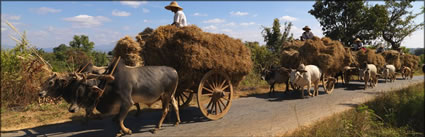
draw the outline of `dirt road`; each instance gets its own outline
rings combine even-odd
[[[302,125],[306,125],[345,110],[349,109],[358,104],[363,103],[371,99],[380,93],[399,89],[417,83],[424,82],[424,76],[417,76],[410,80],[397,80],[393,83],[382,83],[382,80],[374,89],[363,90],[364,83],[356,82],[351,82],[350,87],[342,87],[342,85],[338,85],[332,94],[327,94],[322,91],[318,97],[307,97],[304,99],[299,99],[299,94],[296,93],[292,94],[277,93],[274,97],[270,97],[266,94],[242,98],[237,99],[233,101],[232,106],[228,114],[220,120],[212,121],[205,119],[196,107],[192,107],[181,110],[182,123],[178,126],[173,126],[174,116],[171,116],[171,121],[164,124],[162,129],[155,134],[148,131],[153,129],[157,123],[161,114],[160,110],[142,110],[145,112],[137,118],[130,114],[125,121],[126,126],[134,132],[131,136],[264,136],[281,135],[286,132],[293,130]],[[86,125],[81,124],[81,121],[76,121],[58,124],[48,125],[34,128],[15,131],[2,132],[0,136],[114,136],[119,127],[115,125],[109,117],[102,120],[92,120]],[[323,91],[323,87],[318,90]]]

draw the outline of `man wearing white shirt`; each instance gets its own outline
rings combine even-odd
[[[301,37],[300,37],[302,41],[309,39],[312,39],[314,36],[312,32],[310,32],[311,29],[307,26],[306,26],[302,29],[306,32],[303,32]]]
[[[178,27],[182,27],[187,26],[187,22],[186,17],[182,10],[184,9],[182,8],[178,5],[176,1],[174,1],[169,4],[171,5],[166,6],[165,9],[170,10],[175,13],[174,17],[174,21],[172,25],[176,25]]]

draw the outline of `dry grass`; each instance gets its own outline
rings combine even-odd
[[[230,77],[233,85],[236,87],[246,74],[247,75],[252,69],[252,64],[250,50],[239,39],[235,39],[223,34],[216,34],[204,32],[195,25],[179,28],[169,25],[165,26],[160,26],[144,38],[145,43],[142,52],[141,52],[146,65],[165,65],[175,68],[179,74],[179,88],[186,89],[192,89],[197,86],[202,76],[210,70],[218,70],[227,73]]]

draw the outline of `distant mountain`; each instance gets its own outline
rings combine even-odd
[[[53,47],[49,47],[51,48],[40,48],[42,49],[46,52],[53,52]]]
[[[1,49],[11,49],[15,47],[16,46],[5,45],[1,45]]]
[[[110,51],[112,51],[115,46],[116,43],[112,43],[108,44],[100,45],[95,45],[94,48],[95,52],[96,51],[106,52],[106,53]]]

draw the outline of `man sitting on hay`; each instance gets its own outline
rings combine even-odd
[[[174,1],[169,4],[171,5],[165,6],[165,9],[170,10],[175,13],[174,18],[174,23],[173,21],[172,25],[176,25],[178,27],[182,27],[187,26],[187,20],[185,15],[182,10],[184,9],[178,5],[176,1]]]

